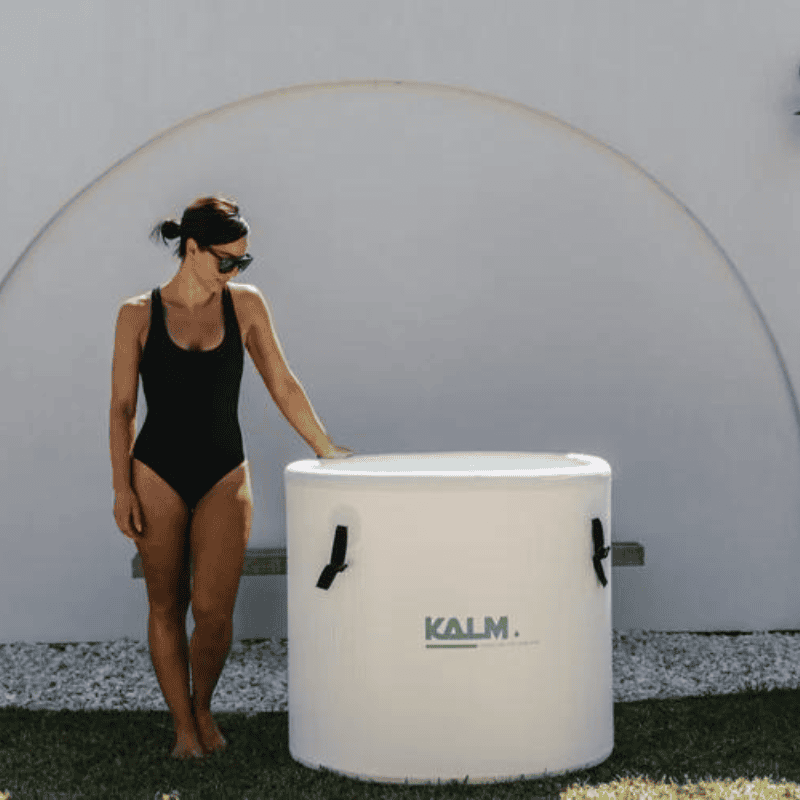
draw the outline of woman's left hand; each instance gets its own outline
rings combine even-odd
[[[328,459],[339,458],[344,458],[354,455],[353,451],[347,448],[339,447],[331,443],[331,445],[319,454],[318,458]]]

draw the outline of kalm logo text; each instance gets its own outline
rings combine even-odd
[[[484,631],[480,633],[475,633],[473,617],[467,617],[465,631],[456,617],[451,617],[441,631],[440,628],[445,621],[445,617],[425,617],[425,636],[426,640],[462,641],[467,640],[488,640],[494,638],[508,639],[508,616],[500,617],[496,623],[493,617],[487,616],[484,619]]]

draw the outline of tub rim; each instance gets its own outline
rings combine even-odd
[[[532,479],[598,477],[611,477],[611,465],[601,457],[580,453],[500,451],[440,451],[428,453],[357,454],[351,457],[335,459],[304,459],[289,463],[284,470],[285,480],[311,479],[319,481],[344,480],[351,482],[389,481],[396,482],[416,481],[420,479],[474,480],[483,478],[504,479]],[[554,466],[537,466],[524,468],[482,469],[453,469],[422,465],[418,468],[404,470],[394,469],[354,468],[361,460],[368,460],[369,465],[392,459],[411,460],[416,458],[434,462],[441,457],[483,458],[494,461],[505,457],[510,459],[531,458],[561,460],[565,462]]]

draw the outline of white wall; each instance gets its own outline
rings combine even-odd
[[[739,270],[770,323],[794,383],[800,374],[793,257],[798,245],[792,213],[800,142],[800,57],[792,36],[800,11],[787,3],[554,3],[376,3],[263,5],[158,4],[49,3],[15,12],[0,34],[0,65],[9,76],[0,131],[8,200],[0,222],[9,275],[0,296],[0,370],[7,382],[2,397],[0,500],[4,509],[0,591],[2,641],[75,641],[147,635],[144,584],[129,577],[133,547],[113,526],[107,437],[108,382],[116,303],[171,277],[175,264],[145,238],[150,224],[210,190],[239,198],[255,227],[252,250],[261,256],[247,277],[269,297],[288,357],[335,439],[362,452],[477,449],[576,450],[602,455],[615,467],[612,538],[644,543],[647,566],[614,570],[614,627],[665,630],[796,628],[800,607],[791,568],[798,555],[798,434],[790,398],[771,344],[733,269]],[[281,469],[309,452],[279,415],[248,361],[241,412],[257,496],[252,545],[284,543]],[[242,578],[235,636],[281,635],[285,621],[285,578]],[[397,89],[288,92],[281,103],[262,95],[271,89],[353,78],[402,80]],[[125,161],[44,227],[69,199],[149,139],[184,120],[191,121]],[[449,91],[446,86],[468,87],[550,113],[578,130],[487,98]],[[260,98],[197,121],[195,115],[255,95]]]

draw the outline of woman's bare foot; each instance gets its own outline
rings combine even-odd
[[[174,759],[180,759],[205,758],[207,754],[205,752],[196,730],[191,728],[189,729],[184,728],[176,730],[170,757]]]
[[[199,710],[195,708],[194,715],[200,740],[204,750],[208,755],[218,750],[222,750],[229,745],[227,741],[213,719],[210,710]]]

